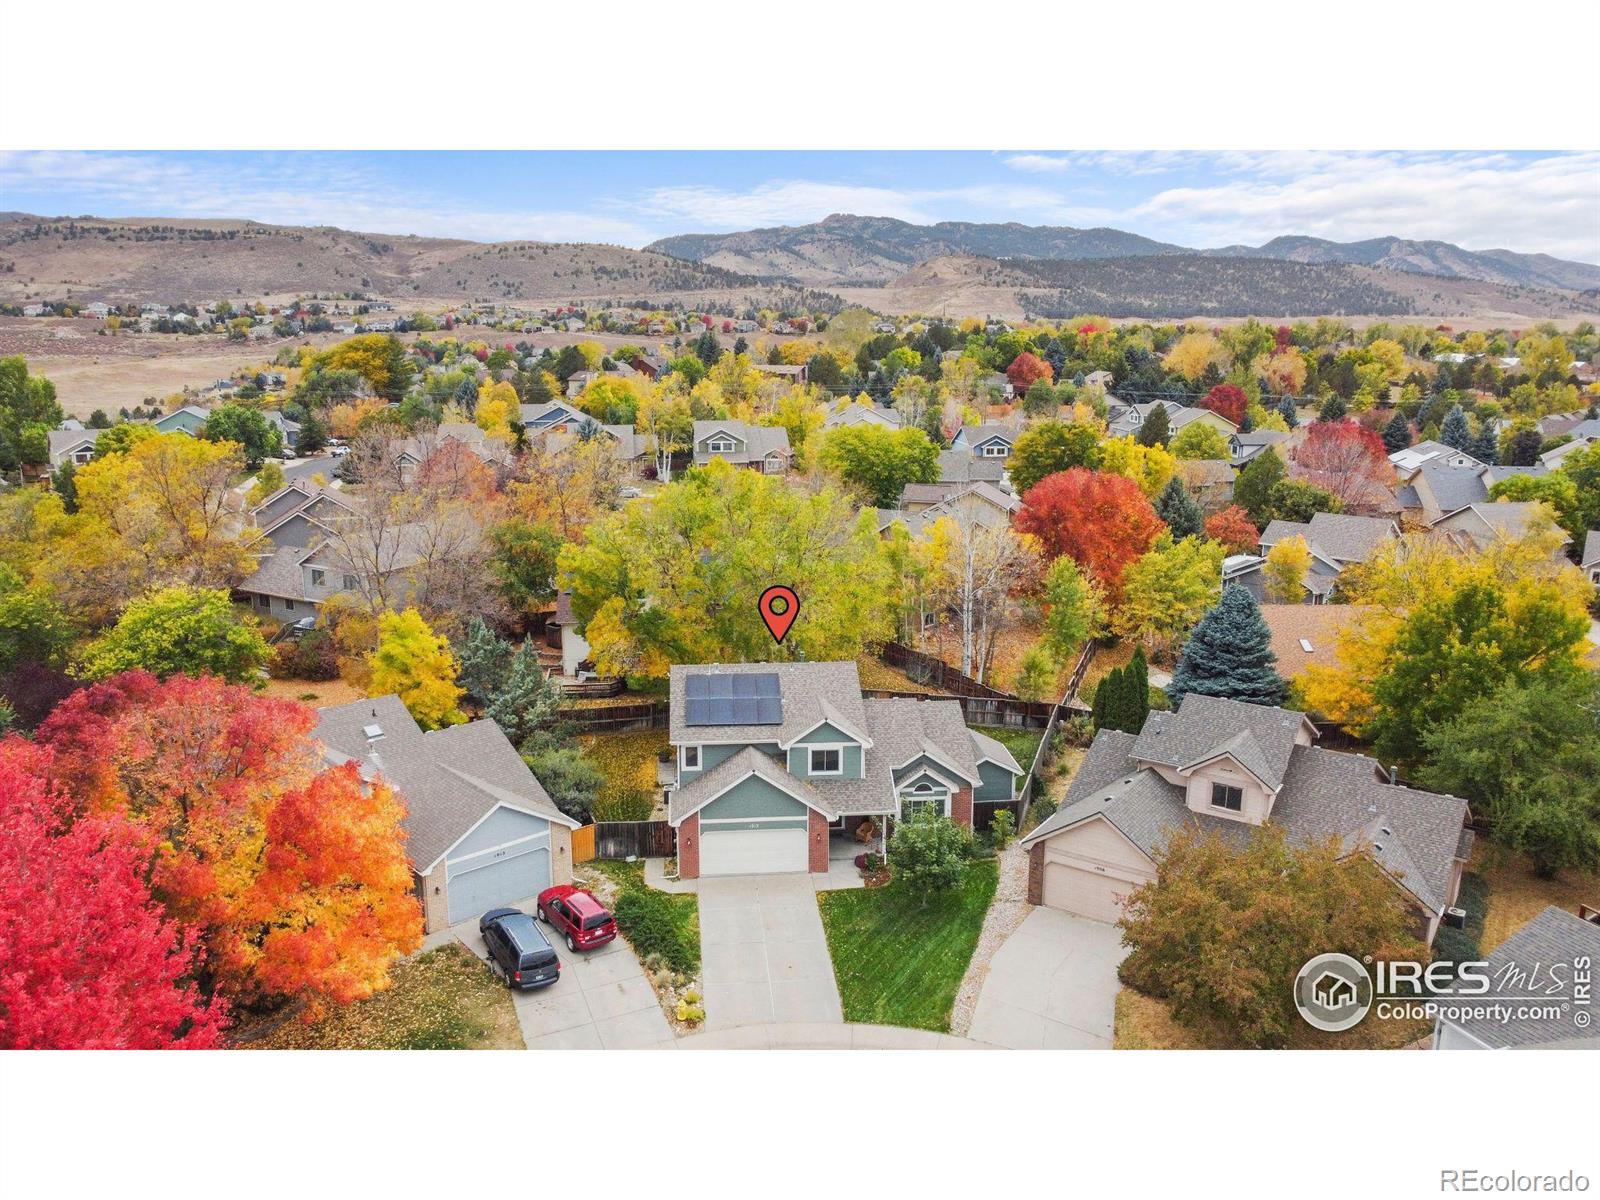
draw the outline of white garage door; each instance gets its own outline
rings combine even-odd
[[[1104,922],[1115,922],[1122,916],[1121,902],[1136,885],[1090,871],[1052,862],[1046,864],[1042,898],[1044,905]]]
[[[702,831],[700,875],[705,876],[804,872],[808,870],[807,831],[805,824],[714,832]]]

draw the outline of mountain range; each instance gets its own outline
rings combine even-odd
[[[952,222],[918,225],[890,218],[835,214],[813,224],[720,234],[681,235],[657,240],[645,249],[749,275],[785,279],[813,287],[881,285],[931,259],[959,254],[986,258],[1072,261],[1179,255],[1222,258],[1258,258],[1318,265],[1356,266],[1513,286],[1579,291],[1600,288],[1600,266],[1501,249],[1470,251],[1449,243],[1388,237],[1344,243],[1306,236],[1277,237],[1259,246],[1236,245],[1212,249],[1187,248],[1115,229]]]
[[[1051,317],[1079,312],[1164,319],[1303,316],[1464,317],[1512,325],[1526,319],[1584,319],[1600,313],[1600,266],[1502,250],[1469,251],[1445,242],[1384,238],[1344,243],[1309,237],[1281,237],[1257,246],[1192,249],[1117,230],[956,222],[918,225],[890,218],[836,215],[810,225],[664,238],[640,250],[606,244],[515,241],[495,243],[219,219],[52,217],[0,212],[0,301],[55,300],[181,303],[229,298],[268,299],[359,293],[423,309],[462,301],[655,307],[665,303],[827,311],[858,303],[885,313]]]

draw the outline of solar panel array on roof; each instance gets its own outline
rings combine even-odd
[[[781,697],[777,673],[719,674],[689,675],[685,677],[685,724],[692,726],[755,725],[776,725],[782,723]]]

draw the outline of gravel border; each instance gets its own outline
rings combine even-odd
[[[1026,901],[1028,855],[1015,840],[999,857],[999,874],[995,896],[986,914],[978,942],[955,999],[951,1015],[950,1034],[964,1038],[969,1032],[981,990],[994,955],[1012,933],[1019,927],[1035,907]]]

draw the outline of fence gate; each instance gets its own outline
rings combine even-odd
[[[572,830],[571,839],[572,860],[575,865],[592,860],[596,857],[596,827],[592,824]]]

